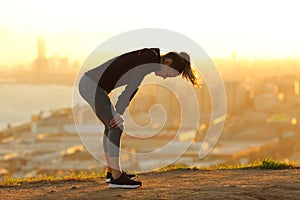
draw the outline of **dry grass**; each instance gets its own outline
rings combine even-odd
[[[194,167],[182,165],[170,166],[160,169],[154,171],[159,173],[167,171],[176,170],[223,170],[246,169],[262,169],[266,170],[283,169],[291,169],[296,168],[294,164],[290,162],[280,162],[267,158],[266,158],[261,161],[256,161],[252,163],[248,164],[224,165],[226,166],[218,165],[206,168],[200,167]],[[33,178],[14,178],[10,176],[6,176],[3,180],[0,181],[0,186],[14,186],[19,185],[22,183],[39,182],[43,181],[50,182],[56,182],[74,180],[86,181],[95,180],[105,176],[105,173],[101,173],[91,172],[82,171],[78,173],[76,173],[70,170],[70,174],[62,176],[45,176]]]

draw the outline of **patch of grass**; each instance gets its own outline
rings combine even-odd
[[[164,172],[174,170],[199,170],[203,168],[196,167],[198,166],[193,167],[185,165],[168,165],[170,166],[162,167],[164,168],[153,170],[156,172]]]
[[[275,161],[269,158],[262,159],[262,161],[258,160],[252,163],[246,164],[226,165],[222,165],[216,164],[216,166],[210,167],[205,167],[193,166],[193,167],[185,165],[172,165],[153,171],[157,172],[164,172],[174,170],[223,170],[246,169],[262,169],[266,170],[283,169],[291,169],[296,168],[294,164],[290,162],[281,162]],[[82,171],[77,173],[71,170],[69,175],[60,176],[54,177],[56,176],[47,176],[45,175],[41,177],[31,178],[14,178],[10,176],[4,177],[4,179],[0,181],[0,187],[10,186],[14,186],[19,185],[23,183],[39,182],[43,181],[50,182],[69,181],[74,180],[86,181],[90,181],[88,180],[94,181],[102,177],[105,177],[105,173],[91,172]]]
[[[261,168],[264,169],[286,169],[295,168],[294,164],[290,162],[281,162],[275,161],[269,158],[265,158],[262,162],[261,164]]]
[[[23,183],[39,182],[43,181],[50,182],[69,181],[74,180],[86,181],[91,180],[95,180],[101,177],[104,177],[104,173],[100,173],[94,172],[95,171],[89,173],[85,171],[81,171],[77,173],[73,172],[75,171],[70,170],[71,173],[69,175],[57,176],[47,176],[45,175],[41,177],[27,178],[15,178],[11,176],[7,176],[2,180],[0,180],[0,187],[3,186],[14,186],[19,185]]]
[[[292,169],[297,167],[291,162],[280,162],[273,160],[269,158],[266,158],[262,160],[258,160],[251,163],[245,164],[227,165],[223,166],[219,166],[217,165],[215,169],[220,170],[225,169],[223,170],[236,169],[267,169],[265,170],[274,169]]]
[[[225,170],[242,169],[257,169],[261,167],[261,161],[257,160],[258,161],[253,161],[255,162],[244,164],[246,163],[240,163],[232,165],[233,164],[222,165],[218,165],[218,164],[214,167],[210,167],[214,170]]]
[[[291,162],[281,162],[275,161],[269,158],[266,158],[262,160],[258,160],[251,163],[243,164],[238,164],[230,165],[232,164],[221,165],[217,163],[215,166],[208,167],[204,167],[194,166],[194,167],[183,165],[171,165],[158,170],[154,170],[157,172],[161,172],[173,170],[225,170],[244,169],[292,169],[297,167]]]

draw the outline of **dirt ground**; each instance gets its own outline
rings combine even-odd
[[[300,169],[278,170],[267,170],[251,169],[249,170],[223,170],[219,171],[185,170],[178,170],[156,173],[155,172],[139,175],[137,179],[143,181],[143,186],[137,189],[109,189],[107,184],[104,183],[104,178],[93,181],[72,181],[50,182],[24,183],[18,186],[0,186],[0,199],[6,200],[15,199],[80,199],[124,199],[244,199],[282,199],[286,200],[291,199],[300,199]]]

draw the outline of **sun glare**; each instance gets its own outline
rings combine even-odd
[[[184,34],[199,43],[213,57],[230,57],[234,49],[240,57],[263,57],[267,58],[278,57],[298,57],[300,41],[298,36],[300,32],[296,22],[299,17],[298,7],[291,1],[278,2],[264,1],[217,1],[200,1],[195,5],[188,5],[188,11],[182,14],[182,6],[178,3],[172,4],[172,10],[168,11],[163,8],[168,7],[168,2],[153,0],[151,4],[147,5],[147,10],[155,10],[158,15],[145,15],[143,9],[123,10],[129,4],[124,1],[119,1],[117,7],[114,2],[108,1],[94,5],[94,1],[75,2],[54,0],[50,1],[39,1],[33,0],[25,1],[5,0],[1,2],[0,13],[0,27],[1,43],[6,45],[0,47],[2,58],[0,64],[10,64],[14,63],[8,53],[13,53],[15,57],[19,57],[18,62],[29,62],[35,54],[34,44],[39,36],[45,36],[47,43],[47,50],[50,54],[63,54],[75,58],[84,59],[95,47],[110,37],[125,31],[140,28],[146,28],[150,27],[170,29]],[[136,6],[140,6],[140,1],[135,0],[130,3]],[[30,36],[30,44],[25,42],[19,43],[19,41],[27,40]],[[69,44],[75,44],[76,48],[70,46]],[[3,55],[7,55],[6,59]]]

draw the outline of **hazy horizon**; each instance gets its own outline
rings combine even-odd
[[[300,39],[299,35],[300,31],[297,26],[297,21],[300,17],[295,2],[289,1],[282,3],[274,2],[270,3],[257,1],[242,2],[236,1],[216,1],[191,3],[187,6],[189,10],[183,15],[177,13],[182,13],[182,6],[178,3],[172,4],[172,10],[166,11],[169,2],[153,1],[148,6],[148,10],[155,10],[156,15],[146,15],[139,9],[135,9],[131,12],[123,10],[127,3],[120,1],[116,7],[114,2],[106,2],[102,5],[95,6],[87,1],[83,4],[76,2],[71,3],[61,1],[41,2],[32,0],[24,2],[3,0],[1,4],[0,11],[0,40],[1,44],[0,49],[1,58],[0,66],[7,67],[31,62],[36,56],[38,37],[44,37],[46,42],[47,57],[58,56],[65,57],[82,63],[94,49],[106,40],[118,34],[138,28],[157,28],[168,29],[183,34],[198,43],[207,53],[212,58],[230,58],[234,50],[238,58],[259,59],[290,58],[299,58]],[[131,2],[135,5],[140,5],[135,1]]]

